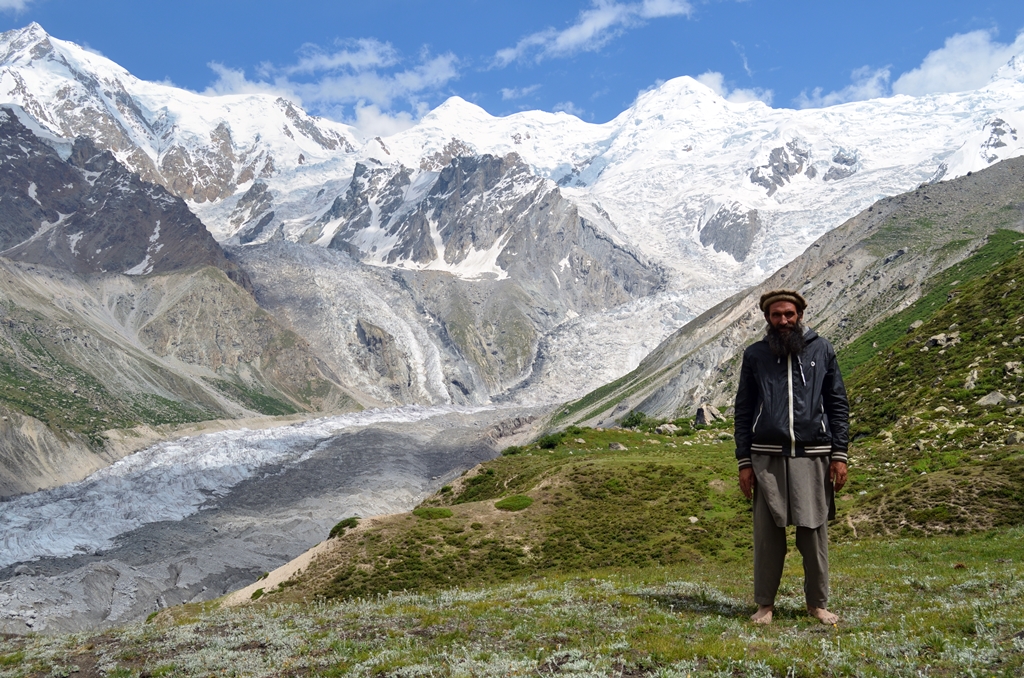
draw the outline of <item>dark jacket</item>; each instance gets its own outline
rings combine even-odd
[[[830,455],[834,461],[847,461],[849,404],[834,350],[831,344],[812,330],[805,330],[806,347],[800,355],[780,358],[772,353],[765,338],[744,350],[738,390],[735,402],[735,428],[736,456],[740,468],[751,466],[750,454],[764,454],[784,456],[805,456]]]

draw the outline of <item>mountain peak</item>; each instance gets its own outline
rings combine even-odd
[[[452,96],[432,111],[427,114],[424,119],[434,118],[447,119],[459,119],[488,120],[494,118],[489,113],[479,106],[458,96]]]
[[[0,34],[0,63],[7,64],[16,60],[20,56],[27,53],[30,60],[44,56],[54,50],[49,35],[40,24],[33,22],[26,27],[19,29],[13,29]]]
[[[1006,64],[999,69],[993,77],[993,81],[1002,80],[1015,80],[1024,82],[1024,53],[1013,56]]]

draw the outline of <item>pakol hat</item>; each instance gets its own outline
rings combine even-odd
[[[760,307],[763,313],[767,313],[772,304],[779,301],[787,301],[793,303],[801,314],[806,307],[807,303],[803,296],[796,291],[781,289],[767,292],[760,297]]]

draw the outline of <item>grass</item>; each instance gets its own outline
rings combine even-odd
[[[926,296],[908,310],[919,314],[924,323],[858,367],[846,381],[856,415],[851,427],[854,436],[875,436],[890,428],[899,443],[920,440],[933,452],[957,454],[960,450],[998,444],[1011,429],[1024,423],[1024,416],[1011,413],[1013,402],[994,407],[976,404],[980,398],[993,391],[1024,396],[1024,374],[1006,366],[1021,362],[1024,351],[1024,253],[1020,247],[1008,261],[956,287],[956,294],[945,294],[941,306],[933,307]],[[957,333],[954,343],[933,346],[932,337]]]
[[[130,428],[143,423],[153,425],[186,423],[215,418],[215,414],[204,408],[146,393],[114,395],[90,374],[64,361],[31,333],[22,333],[18,338],[18,351],[11,344],[0,339],[0,405],[40,420],[58,435],[80,437],[98,448],[104,444],[103,432],[114,428]]]
[[[877,324],[838,352],[839,361],[844,374],[849,374],[876,355],[884,353],[900,339],[905,336],[910,325],[916,321],[928,319],[944,306],[954,290],[991,273],[993,268],[1002,265],[1016,257],[1024,249],[1021,232],[1000,230],[992,234],[978,251],[964,261],[945,270],[929,282],[927,289],[920,299],[912,305]]]
[[[577,429],[551,451],[533,445],[481,465],[438,492],[414,512],[353,524],[331,542],[333,555],[239,609],[219,609],[212,603],[171,608],[150,620],[101,633],[0,638],[0,677],[59,675],[77,666],[79,675],[395,676],[618,675],[645,676],[1016,676],[1024,669],[1024,534],[1021,493],[993,494],[1006,520],[995,525],[963,520],[963,511],[985,502],[976,495],[943,491],[950,481],[976,490],[1001,473],[1020,487],[1021,449],[1008,447],[981,460],[971,453],[953,458],[930,457],[938,469],[919,476],[896,444],[873,439],[853,447],[850,484],[839,496],[839,520],[831,527],[832,608],[843,616],[838,628],[825,628],[803,614],[800,560],[794,549],[786,564],[774,626],[757,628],[746,620],[752,609],[749,505],[738,492],[729,429],[721,426],[666,437],[648,431]],[[533,500],[527,511],[500,511],[495,503],[520,496]],[[899,524],[908,516],[947,528],[941,531]],[[943,504],[922,505],[914,497],[943,497]],[[899,507],[899,512],[875,511],[881,504]],[[608,450],[611,442],[624,444],[626,451]]]
[[[293,414],[299,411],[296,407],[281,399],[268,395],[261,390],[231,381],[219,379],[205,378],[207,382],[229,397],[251,410],[273,416]]]
[[[514,495],[495,502],[495,508],[500,510],[512,512],[524,510],[533,504],[533,499],[525,495]]]

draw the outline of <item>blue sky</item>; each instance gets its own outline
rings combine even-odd
[[[862,0],[845,4],[826,0],[537,0],[365,0],[357,1],[177,0],[173,3],[132,0],[0,0],[0,28],[7,30],[37,21],[51,34],[101,52],[142,79],[166,81],[199,92],[278,91],[300,100],[310,112],[353,123],[374,134],[395,132],[454,94],[473,101],[497,116],[527,109],[565,110],[593,123],[609,120],[629,106],[639,93],[675,76],[692,75],[734,100],[761,98],[776,107],[820,106],[879,96],[970,89],[982,85],[999,65],[1024,49],[1024,1]]]

